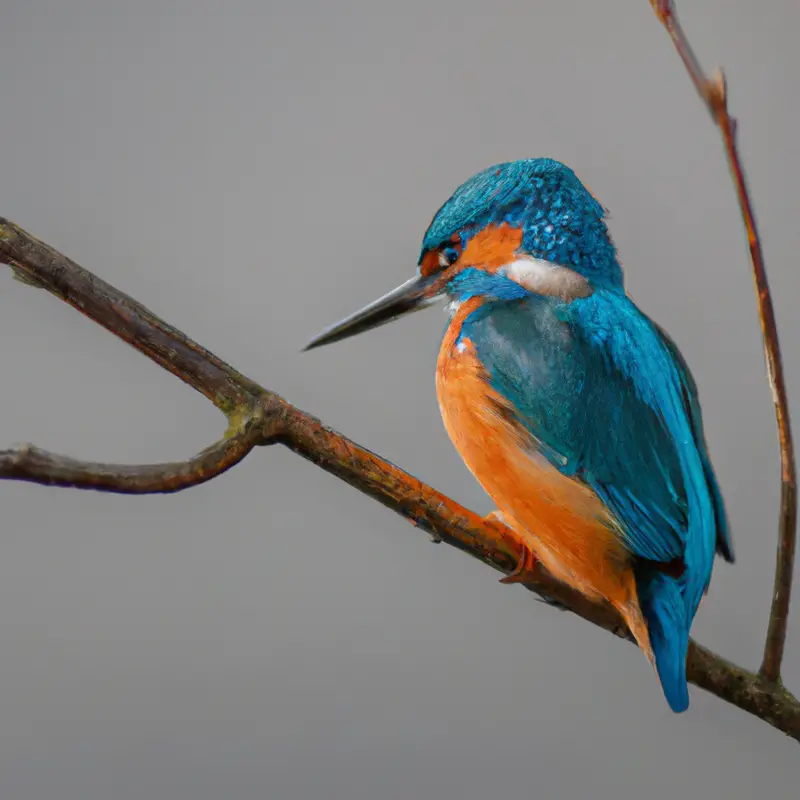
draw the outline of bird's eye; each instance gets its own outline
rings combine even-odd
[[[458,257],[458,251],[454,248],[448,247],[443,249],[439,253],[439,263],[442,268],[448,267],[457,261]]]

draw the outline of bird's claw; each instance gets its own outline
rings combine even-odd
[[[536,558],[532,550],[524,542],[520,541],[521,553],[516,568],[508,575],[500,579],[500,583],[508,585],[518,583],[523,583],[535,574]],[[515,534],[517,526],[514,520],[499,510],[495,510],[485,516],[484,521],[490,524],[504,526],[517,540],[520,534]]]
[[[522,552],[516,567],[510,574],[500,579],[500,583],[507,585],[518,583],[524,583],[536,573],[536,558],[533,552],[530,548],[523,544],[522,547]]]

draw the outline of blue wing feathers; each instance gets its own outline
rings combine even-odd
[[[733,556],[722,499],[706,450],[696,386],[675,344],[621,292],[602,290],[568,304],[549,298],[531,296],[512,302],[485,305],[466,320],[462,335],[469,336],[496,389],[509,400],[542,454],[558,469],[590,485],[619,521],[621,538],[630,552],[642,560],[637,572],[640,602],[649,626],[660,679],[670,706],[678,712],[688,705],[685,675],[685,658],[691,621],[709,582],[715,549],[731,561]],[[659,571],[655,566],[679,560],[684,566],[677,576]]]
[[[631,331],[631,320],[653,333],[653,327],[624,296],[617,295],[597,309],[597,295],[568,305],[556,305],[549,300],[531,296],[517,302],[483,306],[467,320],[462,333],[471,339],[497,390],[510,401],[520,418],[555,467],[590,484],[620,520],[627,547],[636,555],[656,561],[670,561],[684,555],[687,533],[684,476],[675,442],[688,438],[686,429],[676,437],[666,423],[654,389],[642,374],[647,365],[641,365],[644,337]],[[650,368],[658,375],[675,370],[661,347],[661,360]],[[622,301],[629,320],[620,320],[621,312],[610,304]]]
[[[699,450],[708,486],[711,492],[716,522],[717,537],[716,550],[725,560],[732,563],[736,560],[726,511],[720,488],[711,464],[706,443],[699,400],[699,394],[694,380],[682,355],[674,342],[662,328],[656,326],[665,344],[676,363],[681,375],[685,406],[688,410],[696,444]]]

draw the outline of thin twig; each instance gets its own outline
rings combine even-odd
[[[736,140],[737,122],[728,112],[725,75],[719,70],[713,79],[706,77],[679,22],[672,0],[650,0],[655,12],[669,34],[697,90],[720,130],[746,230],[760,317],[769,384],[771,388],[777,423],[781,463],[781,491],[778,548],[773,600],[760,673],[767,681],[778,682],[785,645],[791,597],[797,530],[797,489],[796,466],[787,395],[775,315],[756,221]]]
[[[260,432],[254,427],[248,431],[216,443],[187,461],[148,465],[123,465],[81,461],[49,452],[29,444],[0,452],[0,478],[20,480],[45,485],[94,490],[125,494],[174,493],[203,483],[221,474],[242,460],[260,442]]]
[[[152,493],[177,490],[201,483],[235,464],[257,445],[280,443],[410,520],[414,526],[507,574],[515,569],[520,553],[503,526],[488,522],[382,458],[361,447],[244,376],[137,303],[16,226],[0,219],[0,260],[12,264],[31,284],[42,286],[73,305],[214,401],[229,416],[229,437],[188,462],[150,467],[122,467],[77,462],[30,448],[0,453],[0,477],[114,492]],[[695,643],[689,653],[688,680],[800,741],[800,702],[780,686],[729,663]],[[607,605],[593,603],[540,569],[524,587],[543,597],[556,600],[572,612],[622,638],[631,639],[626,626],[616,612]]]

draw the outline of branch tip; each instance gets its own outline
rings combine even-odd
[[[203,483],[219,475],[243,459],[257,444],[257,432],[252,432],[215,443],[190,459],[180,462],[146,465],[125,465],[83,461],[49,452],[28,443],[0,452],[0,479],[11,479],[51,486],[85,489],[124,494],[153,494],[174,493]]]

